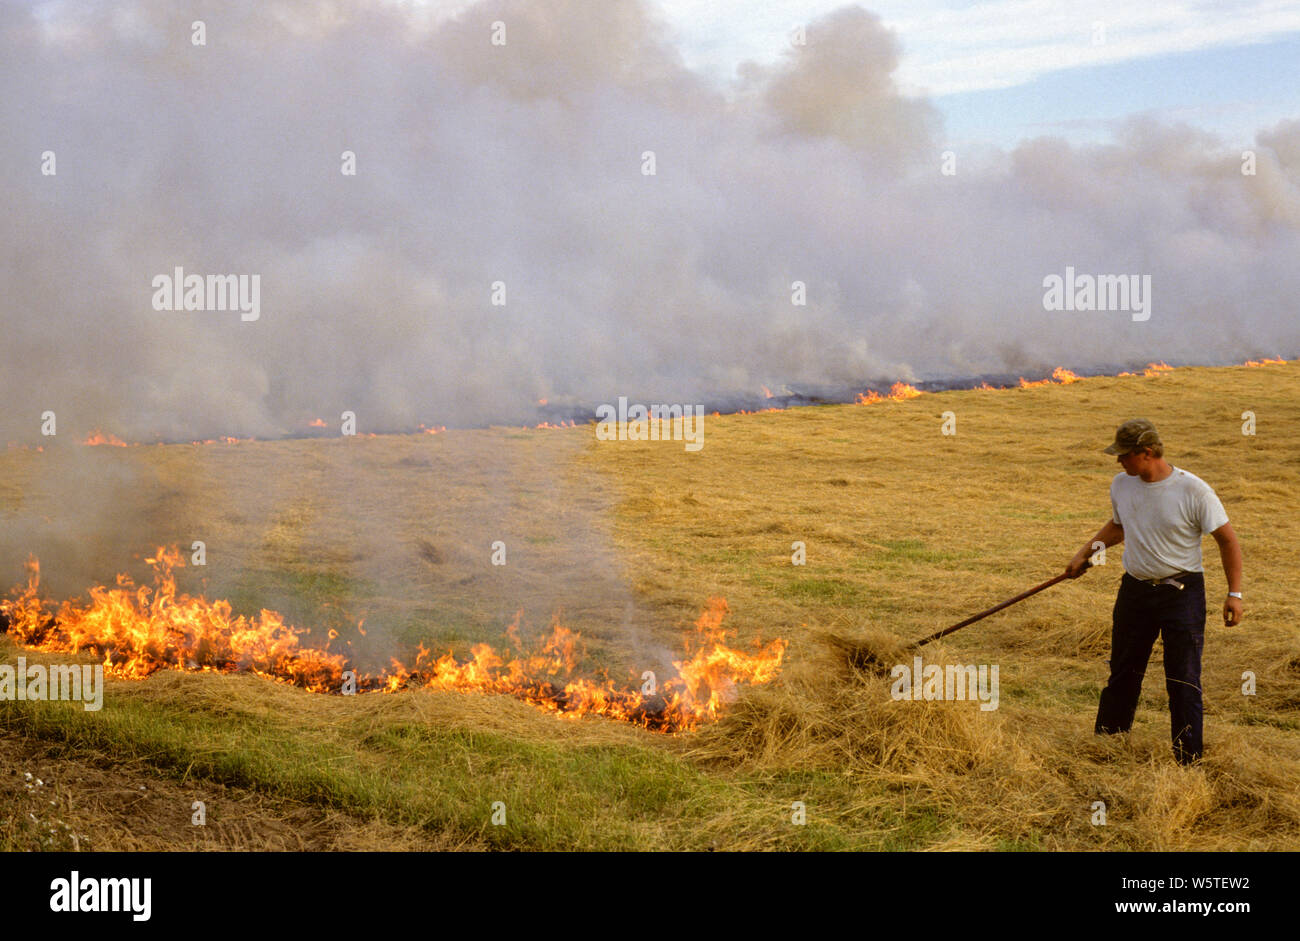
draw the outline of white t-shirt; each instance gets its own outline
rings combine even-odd
[[[1201,538],[1229,521],[1221,502],[1210,486],[1193,474],[1174,467],[1172,473],[1163,480],[1148,483],[1122,472],[1113,479],[1110,490],[1114,522],[1124,528],[1123,564],[1126,571],[1138,578],[1147,579],[1165,578],[1181,571],[1202,572]]]

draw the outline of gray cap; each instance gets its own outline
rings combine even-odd
[[[1124,422],[1116,431],[1114,443],[1104,449],[1104,453],[1115,455],[1123,455],[1143,447],[1152,447],[1161,445],[1161,439],[1152,422],[1141,417]]]

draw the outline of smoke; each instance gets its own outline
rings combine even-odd
[[[205,14],[166,0],[0,6],[0,163],[8,170],[0,207],[0,300],[5,324],[0,439],[38,443],[41,412],[55,411],[60,434],[82,437],[96,426],[133,440],[286,435],[353,410],[360,431],[533,420],[538,399],[585,406],[613,400],[699,402],[770,388],[1088,367],[1145,361],[1220,362],[1299,351],[1300,121],[1258,133],[1254,175],[1242,175],[1242,143],[1135,118],[1107,146],[1077,147],[1046,138],[979,160],[955,153],[955,175],[942,174],[943,128],[929,103],[901,96],[893,80],[901,43],[870,13],[848,6],[812,23],[776,66],[745,65],[734,84],[721,88],[686,68],[654,6],[635,0],[485,0],[440,23],[397,3],[225,3]],[[1044,311],[1042,279],[1070,266],[1082,273],[1151,275],[1152,318],[1140,324],[1122,312]],[[190,273],[260,275],[262,318],[243,323],[237,311],[154,311],[151,278],[180,266]],[[192,20],[203,16],[207,45],[192,45]],[[791,304],[794,281],[806,284],[807,306]],[[356,175],[341,173],[343,151],[356,153]],[[45,151],[55,153],[57,175],[41,174]],[[491,304],[494,282],[505,284],[505,306]],[[505,45],[492,44],[495,22],[505,24]]]
[[[137,549],[142,557],[165,541],[188,545],[195,500],[173,481],[165,479],[146,461],[125,460],[126,448],[82,448],[69,442],[52,445],[39,462],[20,466],[11,461],[7,469],[6,505],[2,514],[4,537],[0,542],[0,597],[19,582],[27,556],[34,555],[41,561],[41,582],[50,597],[63,598],[82,594],[87,584],[110,581],[123,564],[126,547]],[[140,563],[132,573],[138,577],[148,572]]]

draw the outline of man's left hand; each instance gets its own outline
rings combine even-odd
[[[1223,609],[1224,624],[1228,627],[1239,625],[1242,620],[1244,615],[1243,603],[1241,599],[1230,596],[1226,598]]]

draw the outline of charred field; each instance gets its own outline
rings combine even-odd
[[[0,701],[0,849],[830,849],[1227,850],[1300,848],[1300,606],[1293,546],[1300,544],[1300,365],[1181,368],[1000,390],[963,390],[707,418],[703,449],[688,454],[678,442],[596,441],[591,428],[501,428],[356,438],[123,447],[70,445],[0,452],[0,509],[8,533],[0,563],[12,615],[30,554],[41,560],[36,602],[54,623],[72,624],[95,604],[88,588],[124,592],[158,618],[157,547],[179,546],[172,598],[228,601],[225,653],[197,644],[131,673],[119,648],[0,635],[0,662],[112,664],[97,712],[69,702]],[[893,700],[888,679],[854,668],[854,644],[890,647],[925,635],[1053,575],[1106,517],[1114,460],[1099,452],[1118,422],[1140,414],[1160,426],[1171,459],[1216,487],[1243,542],[1249,604],[1241,627],[1222,628],[1214,602],[1224,587],[1213,542],[1207,539],[1206,760],[1190,770],[1172,763],[1157,644],[1132,734],[1102,741],[1090,734],[1107,653],[1119,551],[1103,566],[925,648],[926,661],[1000,665],[1000,704]],[[248,645],[249,624],[265,628],[268,611],[299,632],[288,635],[309,657]],[[678,728],[645,721],[675,694],[704,711]],[[640,699],[630,717],[601,704],[602,690]],[[587,682],[592,709],[573,709],[572,681]],[[507,686],[545,680],[541,703]],[[359,674],[358,695],[338,694],[343,670]],[[208,825],[192,826],[193,802],[205,803]],[[940,434],[945,412],[957,416],[956,435]],[[1242,412],[1257,416],[1255,435],[1242,434]],[[1093,823],[1096,801],[1107,805],[1106,825]],[[201,539],[206,565],[188,564]],[[638,696],[649,670],[658,687]]]

